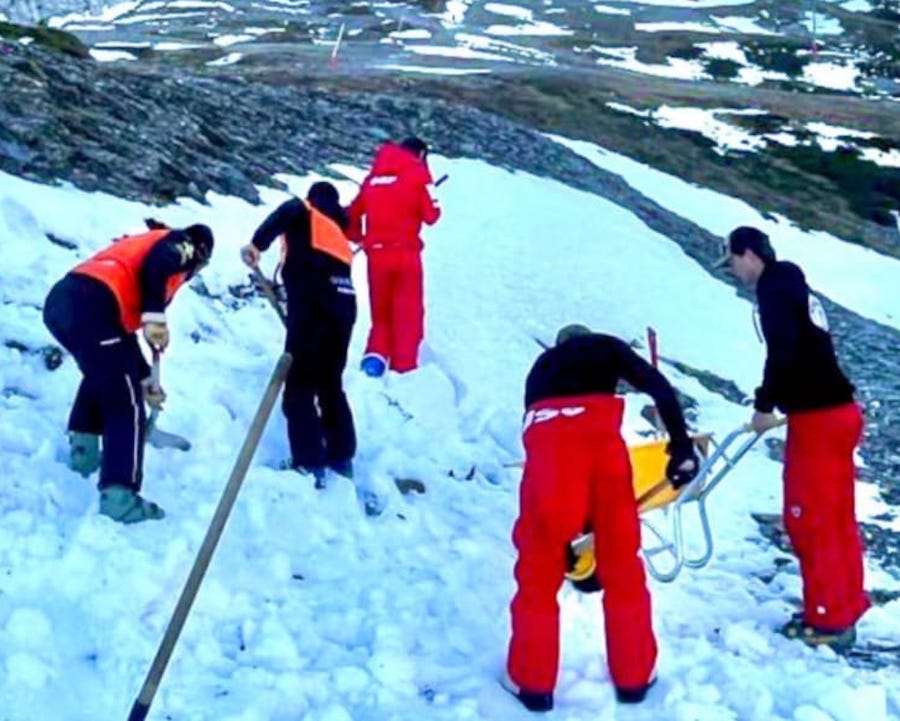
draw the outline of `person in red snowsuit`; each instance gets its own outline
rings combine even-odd
[[[433,181],[427,165],[427,146],[419,138],[408,138],[399,144],[387,143],[377,151],[371,170],[349,208],[349,239],[361,244],[367,255],[372,326],[361,367],[368,375],[381,376],[387,368],[401,373],[415,369],[418,363],[418,352],[424,333],[423,273],[421,253],[423,246],[420,233],[422,223],[432,225],[440,218],[440,212],[427,187]]]
[[[587,530],[595,533],[596,579],[603,590],[603,605],[609,671],[620,702],[640,702],[654,681],[657,648],[651,622],[651,604],[640,551],[640,527],[628,451],[620,432],[624,402],[613,394],[620,379],[653,397],[670,437],[667,476],[675,487],[682,487],[697,475],[698,461],[673,389],[662,375],[621,340],[574,324],[560,330],[555,346],[540,354],[527,377],[525,397],[526,412],[523,435],[526,458],[520,493],[520,511],[512,536],[519,556],[514,570],[518,588],[511,604],[512,630],[506,672],[500,681],[529,711],[551,710],[559,660],[559,610],[557,595],[568,567],[570,541]]]
[[[839,649],[854,644],[856,623],[871,604],[863,586],[863,549],[855,516],[853,452],[862,435],[862,412],[853,399],[854,388],[838,365],[822,304],[811,294],[801,269],[790,262],[778,261],[767,235],[754,227],[739,227],[730,233],[720,265],[727,265],[746,286],[755,289],[761,329],[768,349],[762,384],[756,391],[752,427],[760,433],[778,423],[773,411],[776,407],[788,415],[784,473],[784,525],[799,561],[803,585],[803,610],[780,629],[786,636],[801,638],[810,645],[827,644]]]

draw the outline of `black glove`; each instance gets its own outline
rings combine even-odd
[[[699,470],[699,460],[692,444],[686,447],[670,449],[670,457],[666,469],[666,475],[674,488],[679,489],[695,479]]]

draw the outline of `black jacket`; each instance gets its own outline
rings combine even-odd
[[[776,261],[767,264],[758,281],[756,289],[761,329],[767,346],[767,355],[762,385],[756,391],[754,408],[762,412],[770,412],[776,407],[785,412],[820,409],[844,404],[853,401],[854,388],[839,367],[829,332],[813,323],[810,310],[810,292],[801,269],[790,262]]]
[[[279,235],[284,234],[287,242],[287,256],[281,272],[289,295],[299,285],[311,284],[327,292],[331,277],[350,278],[350,266],[328,254],[313,248],[311,242],[311,231],[310,214],[303,201],[295,198],[285,202],[269,215],[256,231],[251,242],[261,251],[265,251]]]
[[[595,334],[573,337],[559,345],[548,349],[537,358],[526,380],[525,401],[526,408],[539,401],[547,399],[592,394],[613,395],[619,382],[623,380],[652,397],[670,436],[673,449],[685,449],[691,447],[681,410],[672,387],[662,374],[636,353],[623,341],[611,335]]]
[[[166,297],[166,288],[170,277],[182,273],[187,273],[189,278],[196,274],[200,263],[190,237],[183,230],[173,230],[151,248],[143,260],[140,270],[140,280],[142,305],[141,309],[142,313],[163,313],[168,303]]]

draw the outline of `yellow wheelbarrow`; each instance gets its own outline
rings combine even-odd
[[[666,451],[668,439],[661,439],[629,447],[635,492],[642,525],[653,539],[648,546],[645,533],[642,549],[648,571],[652,577],[662,582],[672,582],[684,567],[699,569],[707,565],[713,555],[714,545],[706,503],[711,492],[763,435],[745,425],[731,432],[720,443],[710,434],[693,436],[701,462],[696,479],[679,490],[674,489],[666,478],[665,471],[669,457]],[[566,576],[579,589],[587,591],[600,589],[595,580],[594,533],[586,533],[571,541],[570,569]],[[686,508],[695,508],[702,534],[702,547],[693,555],[684,550],[683,513]],[[661,511],[663,520],[668,519],[668,533],[660,529],[659,514],[650,511]]]

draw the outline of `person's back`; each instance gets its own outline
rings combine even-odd
[[[364,244],[367,249],[380,247],[391,248],[397,247],[421,249],[422,245],[419,235],[422,223],[432,224],[439,218],[439,210],[435,207],[426,187],[433,181],[425,162],[408,149],[388,142],[376,154],[370,173],[361,186],[359,197],[350,207],[351,226],[360,224],[361,216],[365,216]]]
[[[352,251],[345,233],[347,219],[336,188],[324,180],[311,185],[305,200],[293,199],[285,202],[269,215],[257,229],[250,243],[241,250],[244,261],[253,268],[263,253],[279,235],[284,238],[282,272],[287,293],[287,311],[285,348],[294,358],[285,382],[283,402],[291,454],[285,465],[302,473],[314,476],[317,489],[325,486],[326,467],[344,476],[352,475],[352,461],[356,448],[356,437],[351,410],[342,386],[342,377],[356,314],[356,300],[351,278]]]
[[[422,223],[433,224],[440,218],[440,212],[427,187],[432,180],[427,164],[427,145],[420,138],[407,138],[398,145],[387,143],[377,152],[372,169],[349,208],[349,239],[361,243],[366,253],[372,325],[361,367],[366,374],[374,377],[381,376],[388,368],[400,373],[414,370],[418,365],[418,350],[424,336],[424,284],[421,252],[423,244],[419,235]]]
[[[802,270],[793,263],[775,260],[767,263],[757,283],[757,293],[762,331],[769,349],[766,377],[771,387],[764,390],[771,392],[773,404],[785,412],[820,409],[852,401],[854,388],[839,366],[823,310],[814,306],[820,302],[811,295]]]
[[[614,394],[618,380],[625,380],[654,398],[671,437],[667,475],[676,488],[691,481],[699,466],[673,389],[663,376],[621,340],[575,324],[560,330],[555,346],[541,353],[526,379],[523,439],[526,457],[520,494],[520,511],[512,536],[519,556],[515,568],[517,591],[511,603],[512,631],[506,673],[501,682],[529,711],[551,710],[559,660],[559,610],[557,594],[567,569],[569,541],[589,529],[595,535],[596,581],[604,590],[603,606],[610,675],[620,702],[641,702],[655,678],[656,643],[652,628],[650,599],[639,554],[640,528],[628,452],[620,431],[625,401]]]

